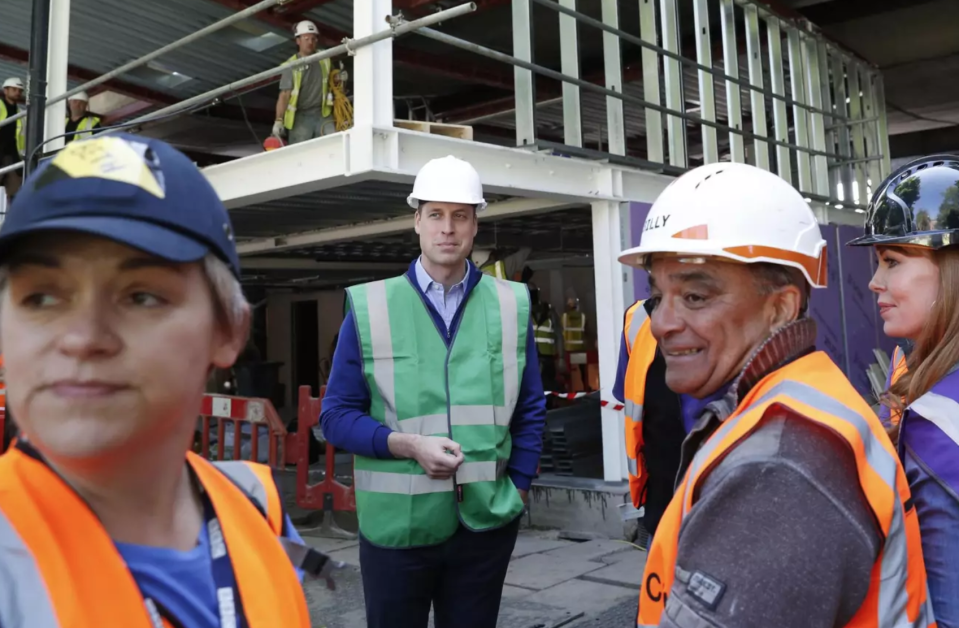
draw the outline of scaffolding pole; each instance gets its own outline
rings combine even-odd
[[[260,2],[225,18],[137,59],[48,100],[46,105],[50,105],[63,101],[80,92],[89,90],[145,64],[165,54],[181,47],[187,45],[223,28],[278,4],[289,2],[291,0],[262,0]],[[21,112],[0,122],[0,128],[22,117],[26,114]]]

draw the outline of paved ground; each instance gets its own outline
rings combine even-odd
[[[524,530],[520,533],[507,576],[498,628],[599,628],[625,628],[635,625],[635,609],[646,553],[625,542],[608,540],[577,542],[559,539],[556,532]],[[319,582],[307,582],[306,591],[314,628],[365,628],[362,586],[358,565],[358,543],[315,536],[308,530],[301,530],[305,540],[324,552],[351,565],[337,578],[337,591],[329,591]]]

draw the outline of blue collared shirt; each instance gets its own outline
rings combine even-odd
[[[442,318],[448,332],[453,318],[463,301],[466,291],[467,281],[469,277],[469,267],[467,263],[463,279],[458,283],[454,285],[447,291],[442,284],[433,280],[422,265],[422,256],[415,262],[415,273],[418,286]]]

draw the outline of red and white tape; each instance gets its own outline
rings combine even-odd
[[[545,396],[553,396],[569,400],[581,398],[595,393],[578,392],[576,393],[567,393],[552,391],[545,391]],[[625,406],[617,401],[612,401],[601,399],[599,404],[603,407],[608,407],[615,411],[623,410]]]

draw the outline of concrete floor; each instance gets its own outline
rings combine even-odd
[[[557,532],[521,530],[506,579],[498,628],[584,628],[601,624],[606,628],[635,626],[635,610],[646,553],[623,541],[599,540],[576,542],[557,538]],[[316,531],[301,529],[304,539],[318,549],[351,565],[337,575],[337,590],[329,591],[322,582],[310,581],[305,586],[314,628],[366,628],[362,586],[358,564],[358,543],[315,536]]]

